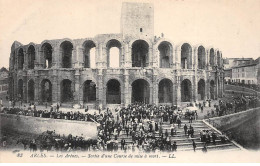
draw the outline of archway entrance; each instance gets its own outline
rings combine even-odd
[[[45,79],[41,82],[41,101],[44,102],[51,102],[52,100],[52,85],[50,81],[51,80]]]
[[[182,81],[181,86],[181,101],[184,102],[191,102],[192,92],[191,84],[190,80],[186,79]]]
[[[35,91],[34,87],[35,89],[34,85],[35,85],[33,80],[31,80],[33,79],[29,80],[28,85],[28,102],[34,102],[34,89]]]
[[[69,79],[64,79],[61,83],[61,102],[65,103],[68,102],[73,102],[74,98],[73,96],[72,81],[68,80]]]
[[[159,88],[158,93],[159,103],[172,103],[173,93],[173,85],[171,80],[167,79],[162,79],[164,80],[161,80],[159,84]]]
[[[42,59],[43,57],[43,62],[44,66],[42,67],[47,68],[51,68],[52,66],[52,46],[48,43],[44,43],[46,44],[43,44],[42,48],[41,48],[43,56]]]
[[[93,81],[89,80],[88,80],[84,82],[84,86],[83,97],[83,102],[86,103],[95,103],[96,101],[96,85]]]
[[[107,84],[106,100],[107,104],[121,104],[121,97],[120,82],[118,80],[112,79],[108,81]]]
[[[71,68],[72,66],[72,53],[73,47],[72,43],[68,41],[64,41],[61,45],[62,62],[62,68]]]
[[[136,80],[132,83],[132,103],[134,102],[138,102],[149,103],[150,95],[150,89],[149,84],[146,80],[140,79]]]
[[[215,98],[215,83],[212,79],[210,82],[210,98],[214,100]]]
[[[132,67],[147,67],[149,63],[149,58],[148,54],[149,50],[149,46],[147,42],[143,40],[139,40],[135,41],[132,45]]]
[[[205,82],[202,78],[198,83],[198,100],[204,100],[205,98]]]

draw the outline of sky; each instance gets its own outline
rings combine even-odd
[[[234,58],[260,58],[260,0],[144,0],[128,0],[128,2],[150,2],[154,4],[154,30],[156,37],[162,33],[175,44],[179,44],[183,42],[187,42],[193,45],[203,44],[207,49],[212,46],[219,49],[222,53],[223,57]],[[25,45],[33,42],[38,44],[45,40],[68,38],[75,39],[93,37],[98,34],[120,33],[120,25],[121,5],[125,0],[29,0],[0,0],[0,66],[9,67],[9,59],[11,46],[14,41],[18,41]]]

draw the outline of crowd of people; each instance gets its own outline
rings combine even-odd
[[[34,104],[29,104],[29,106],[27,107],[25,106],[22,108],[13,107],[9,108],[5,107],[1,109],[1,111],[2,113],[11,114],[28,116],[46,118],[60,119],[69,120],[88,121],[95,121],[98,119],[98,115],[96,113],[92,114],[89,114],[87,111],[89,110],[85,110],[85,113],[79,112],[80,111],[74,112],[70,111],[64,112],[59,110],[59,107],[52,107],[48,110],[49,109],[42,110],[38,110]]]

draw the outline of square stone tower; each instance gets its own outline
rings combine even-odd
[[[153,38],[154,34],[154,9],[153,4],[149,3],[139,3],[125,2],[122,4],[121,15],[121,34],[122,32],[124,38],[127,37],[146,38]]]

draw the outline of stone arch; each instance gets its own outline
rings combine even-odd
[[[86,103],[95,103],[96,101],[96,83],[91,80],[86,80],[83,84],[83,102]]]
[[[184,79],[181,83],[181,101],[184,102],[191,102],[192,96],[192,84],[190,80],[188,79]]]
[[[19,48],[18,53],[18,70],[23,70],[24,60],[24,52],[23,48]]]
[[[205,80],[204,79],[200,79],[198,83],[198,100],[204,100],[205,98]]]
[[[206,65],[206,53],[205,49],[202,45],[198,47],[198,68],[201,69],[205,69]]]
[[[82,44],[83,48],[83,50],[84,58],[83,56],[84,62],[84,68],[91,68],[96,66],[94,66],[96,62],[96,57],[95,53],[96,49],[96,45],[94,41],[92,40],[87,40]],[[93,50],[94,48],[94,52],[93,54]]]
[[[149,82],[144,79],[136,79],[136,80],[132,82],[131,87],[132,85],[132,103],[136,102],[149,103],[150,101],[150,86]]]
[[[214,67],[215,65],[215,52],[213,48],[210,49],[209,58],[209,62],[211,67]]]
[[[62,66],[61,64],[62,68],[72,68],[72,52],[74,48],[72,42],[65,40],[67,41],[63,41],[60,45],[60,48],[62,60],[61,59],[62,64]]]
[[[192,48],[190,44],[186,43],[184,43],[181,47],[181,68],[184,69],[192,69]]]
[[[35,47],[32,45],[31,44],[28,48],[27,52],[28,56],[28,62],[27,60],[28,68],[29,69],[34,69],[35,64],[34,66],[35,56]]]
[[[51,68],[52,66],[52,62],[53,56],[52,58],[53,49],[52,45],[48,42],[46,42],[42,44],[41,47],[42,59],[41,57],[43,64],[43,68]]]
[[[120,67],[120,66],[122,59],[122,45],[120,41],[116,39],[113,39],[109,40],[106,44],[107,61],[107,67]],[[116,48],[116,50],[111,51],[111,49],[114,49],[112,48]],[[116,62],[112,63],[112,60]],[[111,58],[111,56],[115,57],[113,58]],[[111,55],[112,52],[114,55]]]
[[[106,103],[109,104],[121,104],[121,86],[120,82],[116,79],[109,79],[111,80],[107,81],[106,86]]]
[[[51,102],[52,100],[52,84],[50,80],[48,79],[43,79],[41,82],[41,102]]]
[[[60,85],[61,89],[60,91],[61,95],[61,102],[64,103],[69,102],[73,102],[74,100],[74,92],[73,94],[74,90],[73,83],[71,80],[67,79],[63,79],[61,82],[61,87]]]
[[[210,99],[213,99],[214,101],[215,97],[215,82],[216,81],[212,80],[210,82]]]
[[[159,57],[159,67],[162,68],[170,68],[171,66],[173,51],[173,47],[171,43],[167,41],[163,41],[158,45]]]
[[[149,44],[144,40],[136,40],[136,42],[135,40],[131,46],[132,46],[132,56],[131,54],[132,60],[132,67],[147,67],[149,64]]]
[[[159,103],[172,103],[173,99],[173,82],[169,79],[166,78],[162,79],[159,83],[158,91],[158,95]]]

